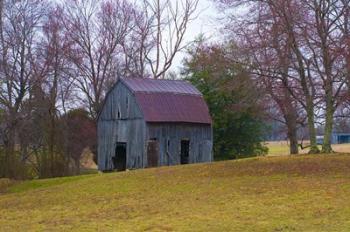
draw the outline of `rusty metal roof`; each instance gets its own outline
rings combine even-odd
[[[192,85],[189,82],[180,80],[153,79],[147,78],[125,78],[121,80],[134,92],[151,92],[149,93],[162,92],[180,94],[201,95],[199,96],[203,95]]]
[[[207,105],[204,100],[201,93],[192,85],[188,81],[172,80],[162,80],[135,78],[121,79],[130,89],[133,92],[147,122],[179,122],[192,123],[211,124],[212,122]]]

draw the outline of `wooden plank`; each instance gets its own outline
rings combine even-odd
[[[157,141],[148,141],[147,156],[147,161],[148,167],[156,167],[158,166],[159,152],[159,142]]]

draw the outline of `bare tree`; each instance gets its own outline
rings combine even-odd
[[[61,148],[64,146],[58,146],[58,138],[65,129],[58,123],[61,113],[66,111],[66,102],[70,100],[74,81],[74,70],[70,67],[69,54],[72,44],[65,36],[62,23],[60,16],[63,12],[62,8],[55,6],[49,12],[43,24],[41,40],[37,45],[37,51],[35,54],[36,61],[33,65],[33,72],[36,78],[35,88],[33,94],[39,95],[38,92],[42,92],[42,100],[38,99],[38,95],[34,101],[39,101],[39,104],[44,112],[41,116],[42,120],[46,122],[41,129],[44,133],[44,141],[41,145],[42,155],[48,154],[47,163],[48,169],[44,173],[40,173],[41,177],[59,176],[65,171],[61,163],[67,163],[67,157],[63,154],[68,152]],[[38,148],[37,143],[33,142],[31,149],[33,151]],[[37,157],[37,162],[41,161]],[[64,167],[69,165],[63,164]],[[38,103],[34,102],[34,105]]]
[[[132,6],[125,1],[100,1],[99,4],[91,0],[79,0],[67,2],[65,12],[63,20],[66,31],[66,35],[74,44],[71,51],[70,59],[78,71],[77,86],[83,94],[83,99],[92,116],[96,118],[99,112],[105,91],[118,78],[117,74],[118,62],[116,59],[116,53],[118,46],[122,44],[130,29],[129,23],[133,14]]]
[[[21,108],[23,103],[28,96],[33,80],[33,73],[32,69],[33,59],[33,52],[38,34],[38,26],[42,17],[45,13],[45,2],[41,0],[28,1],[21,1],[10,0],[6,1],[2,1],[1,10],[0,47],[0,104],[5,110],[5,131],[4,135],[5,153],[5,168],[4,173],[13,177],[15,174],[14,166],[15,160],[15,143],[18,125],[21,119]]]
[[[258,38],[260,47],[269,52],[264,63],[264,70],[272,74],[279,73],[285,73],[287,77],[279,80],[290,83],[285,86],[296,101],[305,108],[308,123],[311,147],[310,152],[317,153],[315,122],[317,116],[319,121],[324,117],[325,125],[325,136],[322,151],[326,153],[331,152],[330,139],[332,131],[333,115],[338,106],[343,102],[346,97],[345,77],[344,73],[346,61],[344,53],[345,48],[343,44],[344,38],[347,38],[347,15],[350,1],[338,0],[329,1],[317,0],[260,1],[233,1],[218,1],[227,6],[238,7],[247,4],[251,16],[245,15],[239,19],[233,18],[234,22],[240,22],[240,35],[250,43]],[[288,68],[283,72],[283,63],[274,63],[274,57],[280,57],[281,53],[288,61]],[[255,60],[261,60],[262,55],[258,53]],[[280,48],[288,48],[285,52]]]
[[[347,37],[347,26],[345,25],[349,19],[347,18],[350,5],[350,1],[337,0],[329,1],[325,0],[311,1],[306,0],[302,1],[310,16],[305,23],[305,31],[306,51],[314,72],[321,81],[324,101],[325,126],[324,137],[322,148],[322,152],[327,153],[332,152],[331,143],[331,134],[333,130],[334,113],[344,100],[344,94],[347,94],[346,85],[347,80],[346,67],[346,55],[342,52],[347,49],[343,39]]]
[[[129,4],[126,0],[114,1],[102,1],[98,4],[91,0],[77,0],[69,3],[65,10],[64,23],[68,36],[74,44],[72,51],[71,58],[79,74],[77,80],[77,86],[84,95],[82,99],[93,117],[97,117],[106,90],[121,76],[145,77],[150,75],[154,78],[164,78],[165,74],[170,68],[177,53],[185,47],[184,38],[188,25],[195,17],[198,0],[185,0],[181,1],[159,0],[145,1],[135,5]],[[142,10],[136,10],[137,6]]]
[[[196,18],[196,11],[199,0],[180,0],[176,1],[164,0],[143,0],[143,9],[145,21],[143,30],[144,34],[147,33],[153,43],[142,44],[144,51],[145,58],[146,63],[150,70],[154,79],[164,78],[166,73],[172,65],[175,56],[189,44],[184,44],[184,37],[187,31],[188,24]]]
[[[275,103],[281,114],[287,127],[287,132],[290,143],[290,150],[292,154],[298,153],[297,126],[303,121],[303,117],[298,117],[299,106],[303,106],[307,112],[310,138],[311,138],[311,153],[317,153],[318,149],[316,143],[316,133],[314,123],[314,95],[310,92],[314,83],[312,78],[307,79],[304,62],[298,63],[296,54],[299,54],[299,45],[293,47],[293,39],[294,33],[289,33],[295,29],[288,29],[285,24],[285,18],[278,16],[291,9],[284,5],[285,1],[257,1],[253,3],[252,1],[229,1],[235,7],[239,7],[243,4],[250,3],[252,4],[248,11],[251,16],[244,15],[237,18],[233,17],[234,30],[234,40],[238,41],[239,45],[243,50],[242,54],[247,56],[242,58],[238,56],[237,61],[247,66],[251,73],[254,74],[266,89],[268,94]]]

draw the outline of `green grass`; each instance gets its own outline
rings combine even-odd
[[[40,188],[46,188],[71,182],[72,182],[84,179],[90,177],[92,177],[92,175],[82,175],[78,176],[75,176],[59,178],[43,179],[34,180],[30,181],[26,181],[19,184],[10,186],[7,191],[7,192],[12,193],[17,193],[35,189]]]
[[[268,155],[274,156],[285,155],[289,154],[289,148],[287,144],[283,142],[279,143],[280,142],[269,142],[271,143],[267,143],[268,151]]]
[[[10,187],[8,193],[0,195],[0,231],[173,231],[350,231],[350,155],[311,155],[307,156],[265,157],[205,164],[201,164],[132,171],[120,173],[96,174],[74,177],[28,181]]]

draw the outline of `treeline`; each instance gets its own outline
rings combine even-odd
[[[41,178],[67,175],[79,172],[79,159],[83,149],[88,146],[93,153],[96,149],[96,122],[106,91],[121,77],[143,77],[164,78],[171,65],[176,54],[184,48],[183,39],[188,24],[193,18],[199,0],[186,0],[174,2],[169,0],[160,1],[154,0],[133,1],[123,0],[74,0],[58,1],[36,0],[1,0],[0,5],[0,177],[20,178],[35,177]]]
[[[338,125],[348,121],[339,119],[349,118],[350,66],[350,0],[275,0],[271,1],[259,0],[215,0],[216,5],[224,16],[222,20],[225,42],[217,44],[205,43],[205,49],[209,51],[216,47],[226,54],[224,59],[215,65],[213,70],[206,71],[203,61],[200,66],[196,65],[192,73],[197,74],[200,70],[203,75],[215,75],[219,73],[222,78],[233,73],[230,69],[238,66],[244,69],[254,81],[255,86],[251,91],[263,91],[264,95],[259,100],[269,118],[277,122],[284,124],[285,132],[290,143],[290,154],[298,154],[300,145],[298,139],[310,140],[310,153],[332,153],[331,137],[336,121]],[[321,129],[324,136],[321,151],[316,142],[317,129]],[[216,70],[223,62],[232,64],[227,68]],[[299,132],[304,129],[307,133],[305,137],[300,136]],[[202,57],[200,50],[196,58]],[[216,86],[217,82],[213,79],[214,83],[210,86]],[[215,54],[209,53],[213,60]],[[233,51],[227,47],[234,47]]]

